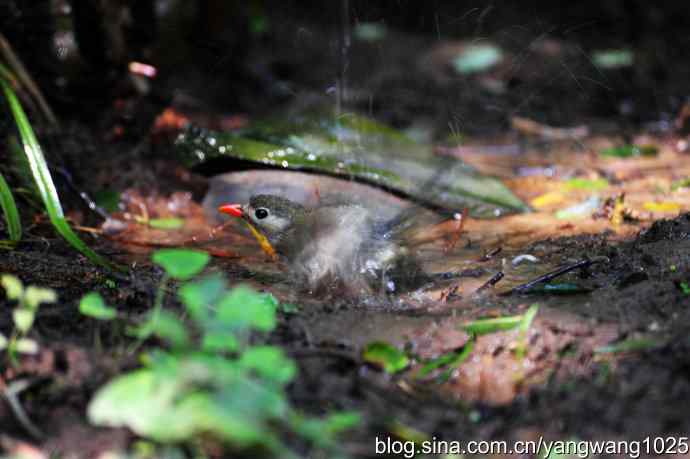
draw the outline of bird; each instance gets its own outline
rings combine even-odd
[[[413,212],[405,212],[392,219],[378,219],[376,211],[360,203],[344,202],[326,202],[310,208],[278,195],[260,194],[251,197],[248,203],[220,205],[219,212],[244,219],[267,253],[274,251],[277,257],[287,262],[291,276],[298,285],[304,285],[309,292],[316,293],[326,291],[342,293],[349,296],[388,294],[417,287],[430,279],[422,269],[412,244],[405,241],[405,235],[414,225]]]

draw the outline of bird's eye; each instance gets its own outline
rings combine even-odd
[[[263,219],[269,216],[269,212],[267,209],[263,208],[259,208],[257,209],[256,209],[254,214],[257,219]]]

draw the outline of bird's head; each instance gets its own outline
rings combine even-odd
[[[305,208],[301,205],[279,196],[271,195],[256,195],[251,197],[249,203],[243,205],[237,204],[228,204],[219,207],[219,211],[233,216],[243,218],[263,234],[270,240],[278,239],[284,234],[290,231],[296,223],[305,212]]]

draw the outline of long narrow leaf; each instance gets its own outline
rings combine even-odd
[[[21,238],[22,229],[18,211],[12,192],[2,174],[0,172],[0,206],[2,207],[4,214],[8,232],[11,241],[18,242]]]
[[[93,262],[110,269],[124,269],[110,262],[88,247],[72,230],[66,221],[56,188],[49,171],[44,155],[26,115],[16,95],[10,86],[4,79],[0,77],[0,83],[12,114],[17,125],[25,154],[28,160],[31,171],[51,222],[59,234],[73,246]]]

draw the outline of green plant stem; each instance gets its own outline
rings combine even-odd
[[[17,330],[15,328],[12,333],[8,343],[7,349],[7,353],[11,364],[15,368],[19,366],[19,362],[17,357],[16,346],[17,341],[19,337]]]
[[[163,276],[159,285],[154,302],[154,307],[152,316],[152,320],[155,322],[159,319],[168,283],[170,278],[166,272]]]
[[[156,293],[152,312],[147,320],[142,327],[138,328],[140,334],[136,342],[129,348],[128,353],[130,355],[137,351],[143,343],[151,334],[152,325],[158,322],[162,309],[168,283],[170,279],[169,275],[166,272],[162,277]],[[140,333],[143,328],[144,333]]]
[[[22,229],[18,211],[13,195],[9,186],[1,173],[0,174],[0,204],[2,207],[7,225],[7,229],[9,234],[10,240],[17,243],[21,238]]]

